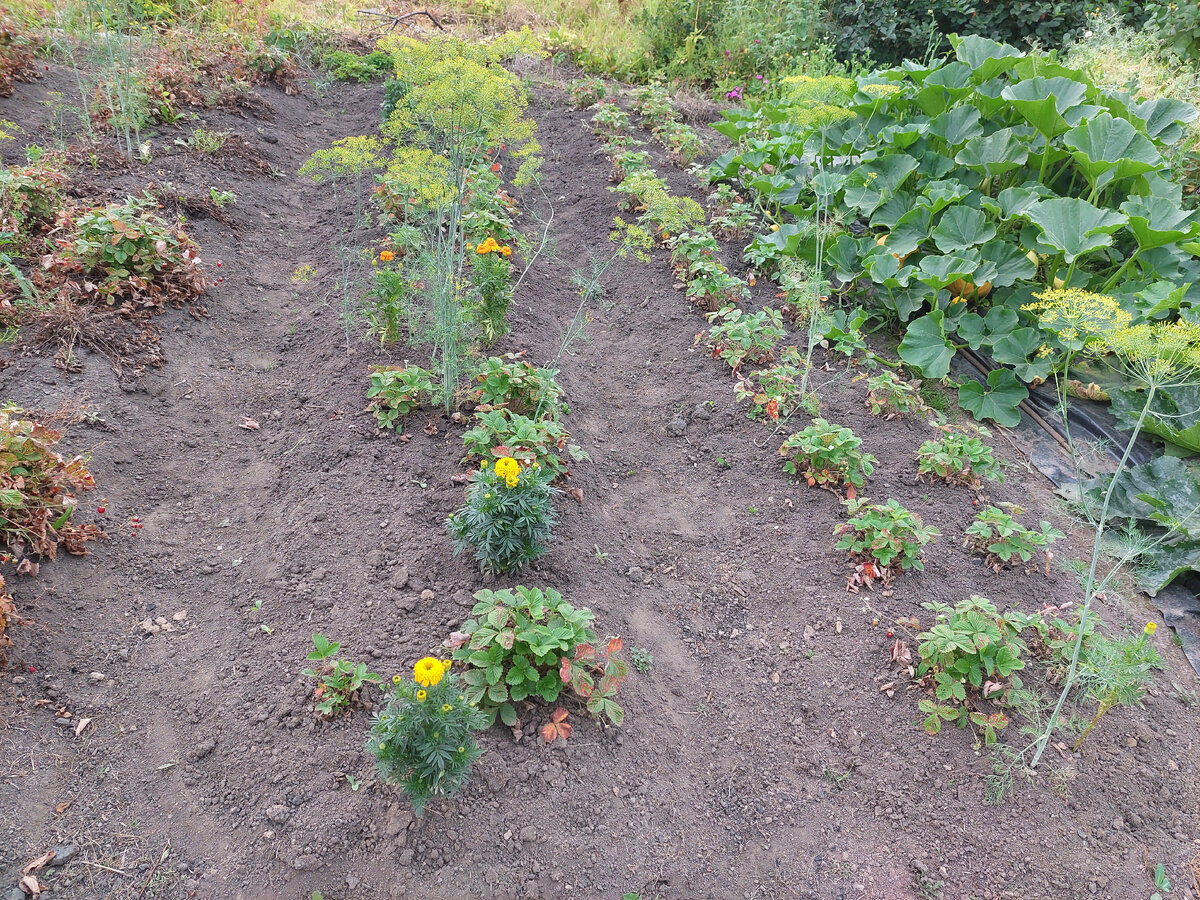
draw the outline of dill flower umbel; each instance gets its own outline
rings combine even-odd
[[[1090,341],[1130,325],[1132,317],[1113,297],[1076,288],[1047,290],[1033,295],[1041,302],[1024,305],[1023,309],[1037,313],[1041,327],[1057,333],[1060,340],[1067,346],[1080,349]]]
[[[1144,323],[1115,330],[1104,338],[1107,346],[1126,363],[1134,375],[1147,383],[1164,384],[1177,379],[1190,380],[1200,368],[1200,326],[1183,320],[1171,322]]]
[[[445,672],[446,666],[439,660],[432,657],[426,657],[418,661],[414,666],[414,681],[426,687],[436,686],[441,680]]]

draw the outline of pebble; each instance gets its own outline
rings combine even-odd
[[[79,849],[77,845],[62,845],[53,848],[53,857],[47,865],[51,867],[63,866],[74,858],[77,854]]]
[[[433,590],[427,588],[421,592],[420,596],[421,600],[427,602],[431,601],[435,598],[435,594]]]
[[[686,420],[681,417],[675,417],[670,421],[666,427],[667,433],[674,437],[682,437],[686,434],[687,426]]]
[[[268,820],[276,824],[284,824],[290,819],[292,812],[287,806],[281,804],[277,804],[270,807],[266,810],[266,816]]]

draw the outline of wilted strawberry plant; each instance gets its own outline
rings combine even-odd
[[[861,374],[856,380],[866,379],[868,393],[865,403],[872,415],[881,415],[888,419],[916,413],[923,413],[927,408],[916,387],[913,383],[900,378],[895,372],[886,369],[874,375]]]
[[[803,364],[795,347],[786,347],[781,355],[781,360],[778,364],[755,372],[739,381],[735,386],[735,397],[739,403],[749,401],[751,405],[747,412],[748,418],[773,422],[787,418],[809,399],[804,397],[800,384]]]
[[[31,557],[54,559],[60,547],[73,555],[85,555],[87,541],[96,539],[102,533],[96,524],[71,522],[78,505],[77,492],[94,488],[95,482],[87,467],[88,457],[85,453],[66,460],[54,448],[62,435],[25,416],[22,409],[11,404],[0,407],[0,538],[13,552],[18,572],[36,573],[37,564]]]
[[[11,166],[0,170],[0,232],[11,232],[17,244],[23,247],[46,231],[53,223],[62,205],[62,192],[67,180],[63,173],[52,167],[44,164],[30,167]]]
[[[360,692],[366,684],[380,684],[380,675],[368,671],[366,664],[334,658],[341,648],[341,643],[330,641],[320,634],[313,634],[314,650],[308,654],[307,659],[315,663],[313,667],[303,670],[301,675],[319,680],[314,692],[315,710],[318,715],[325,718],[333,718],[359,700]]]
[[[178,225],[169,226],[152,211],[153,201],[131,197],[122,203],[89,209],[73,218],[65,217],[60,224],[69,236],[55,241],[56,249],[44,257],[42,267],[52,279],[84,299],[101,301],[109,305],[123,304],[133,308],[162,308],[165,302],[181,303],[193,299],[203,291],[204,280],[200,271],[197,247]]]

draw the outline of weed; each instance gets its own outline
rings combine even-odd
[[[650,672],[653,666],[653,655],[650,650],[635,645],[630,648],[630,659],[633,666],[638,672],[644,674]]]
[[[319,683],[314,693],[315,710],[319,717],[332,718],[348,708],[359,699],[359,693],[366,684],[378,684],[381,680],[379,675],[368,671],[365,663],[356,664],[347,660],[334,658],[341,648],[340,643],[327,640],[323,635],[313,634],[314,649],[306,658],[317,665],[302,671],[301,675],[317,679]]]
[[[223,149],[231,134],[227,131],[218,131],[198,126],[186,140],[186,146],[193,151],[202,155],[215,155]]]
[[[214,205],[221,208],[235,204],[237,201],[237,195],[231,191],[218,190],[217,188],[210,188],[210,198]]]

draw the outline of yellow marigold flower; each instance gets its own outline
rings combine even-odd
[[[432,657],[426,657],[418,661],[414,666],[414,681],[426,687],[432,687],[439,683],[445,673],[445,668],[440,660]]]
[[[417,691],[416,695],[417,701],[423,702],[427,697],[427,692],[423,689]]]
[[[451,711],[452,708],[450,704],[443,704],[442,709],[443,713]]]
[[[484,255],[497,251],[501,248],[494,239],[490,237],[488,237],[476,247],[477,254]]]
[[[386,262],[391,262],[394,258],[394,253],[389,250],[383,250],[379,255],[380,260]]]
[[[508,487],[512,488],[516,486],[518,482],[520,471],[520,465],[517,460],[511,457],[503,457],[495,463],[495,470],[497,475],[504,478]]]
[[[392,680],[394,684],[398,685],[400,684],[402,680],[400,675],[395,675]]]
[[[1156,632],[1158,625],[1154,622],[1148,622],[1145,626],[1143,630],[1145,635],[1152,635]]]

